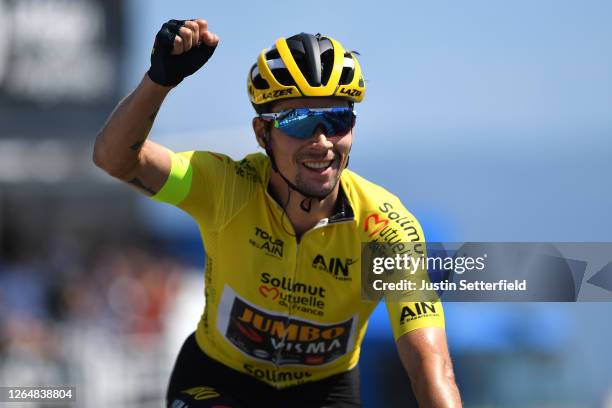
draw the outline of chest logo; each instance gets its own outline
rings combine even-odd
[[[320,317],[324,315],[326,298],[326,288],[321,286],[313,285],[298,281],[295,281],[291,278],[283,277],[279,278],[265,271],[261,276],[260,284],[258,288],[259,293],[265,298],[274,301],[280,305],[288,308],[293,313],[298,311]]]
[[[263,252],[267,255],[281,259],[283,256],[284,245],[284,241],[273,237],[272,235],[259,227],[255,227],[255,233],[253,237],[249,239],[249,243]]]
[[[279,296],[280,295],[280,291],[278,288],[274,287],[270,287],[265,285],[261,285],[259,288],[259,291],[261,295],[272,300],[276,300]]]
[[[354,349],[356,333],[356,316],[340,321],[323,323],[263,309],[246,301],[235,294],[231,288],[225,287],[218,313],[217,328],[227,341],[245,355],[254,359],[267,361],[279,366],[287,365],[298,366],[317,366],[331,363]]]
[[[351,258],[330,257],[326,258],[322,254],[317,254],[313,260],[312,267],[316,269],[327,273],[336,279],[342,281],[351,281],[350,270],[351,265],[355,264],[358,260]]]

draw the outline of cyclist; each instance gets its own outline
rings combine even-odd
[[[257,114],[252,123],[256,139],[266,153],[254,153],[237,162],[222,154],[202,151],[175,153],[145,138],[166,95],[185,78],[200,69],[212,55],[219,39],[202,19],[168,21],[156,35],[150,68],[136,89],[119,104],[99,134],[94,148],[94,162],[109,174],[128,183],[153,199],[179,206],[196,220],[206,249],[205,308],[195,332],[186,340],[179,354],[168,386],[167,403],[170,407],[315,406],[360,406],[358,358],[368,318],[377,303],[361,299],[360,252],[362,242],[377,241],[391,243],[423,240],[423,233],[416,219],[403,206],[398,198],[347,169],[356,116],[352,105],[364,99],[365,85],[356,56],[330,37],[303,33],[277,40],[272,48],[262,52],[248,74],[248,94]],[[399,354],[421,407],[460,407],[461,403],[447,347],[442,307],[438,302],[387,302],[387,306]]]

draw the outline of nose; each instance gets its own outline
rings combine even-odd
[[[318,126],[315,131],[311,139],[313,144],[323,149],[329,149],[333,147],[333,143],[331,142],[326,134],[326,130],[324,126]]]

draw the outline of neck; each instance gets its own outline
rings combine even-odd
[[[268,188],[269,192],[278,203],[283,206],[297,236],[300,237],[303,233],[312,228],[322,219],[331,217],[338,197],[340,182],[338,182],[330,194],[324,200],[310,199],[304,196],[300,193],[290,188],[278,173],[271,170]],[[310,200],[310,211],[306,212],[301,208],[301,204],[304,199]]]

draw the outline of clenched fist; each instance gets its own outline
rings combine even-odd
[[[148,72],[150,79],[160,85],[167,86],[174,86],[178,84],[186,77],[193,74],[205,64],[212,55],[219,41],[218,36],[208,30],[208,23],[202,19],[193,20],[171,20],[163,24],[156,36],[151,56],[151,66]]]

